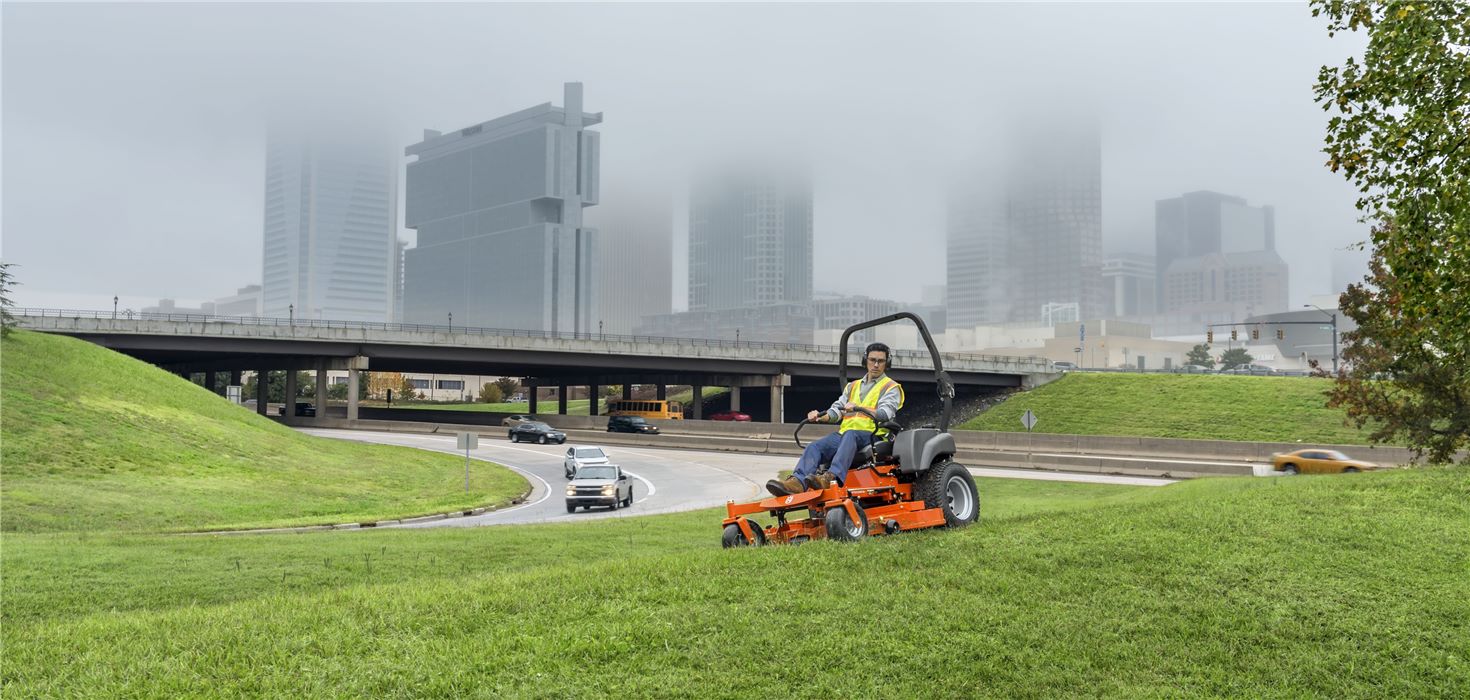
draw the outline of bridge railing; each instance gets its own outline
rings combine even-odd
[[[466,326],[453,326],[446,324],[418,324],[300,318],[285,318],[182,313],[140,312],[132,310],[108,311],[39,308],[15,308],[11,314],[19,319],[34,318],[86,319],[129,321],[157,321],[189,323],[237,324],[246,326],[376,330],[390,332],[414,332],[447,333],[484,336],[670,344],[674,345],[740,349],[769,349],[837,353],[839,346],[763,341],[743,341],[716,339],[586,332],[563,332]],[[1020,366],[1021,371],[1052,372],[1049,360],[1043,358],[959,352],[945,352],[944,357]],[[910,350],[895,350],[892,354],[895,359],[929,361],[927,351]]]

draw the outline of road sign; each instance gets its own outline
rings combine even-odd
[[[470,460],[469,456],[470,450],[477,449],[478,435],[473,432],[459,432],[457,435],[457,448],[465,450],[465,491],[468,492],[470,487]]]
[[[1024,425],[1029,433],[1038,422],[1036,415],[1029,409],[1027,409],[1021,419],[1022,424]]]

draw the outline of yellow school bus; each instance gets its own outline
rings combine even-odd
[[[607,416],[637,416],[649,419],[680,419],[684,418],[681,404],[675,401],[657,400],[636,400],[608,399],[607,404]]]

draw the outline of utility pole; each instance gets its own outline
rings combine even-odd
[[[1331,320],[1333,373],[1335,376],[1338,372],[1338,343],[1337,320],[1337,314],[1326,310],[1312,304],[1306,304],[1303,308],[1313,308],[1329,316]]]

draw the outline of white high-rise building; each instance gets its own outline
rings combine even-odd
[[[261,313],[267,317],[393,322],[396,303],[397,158],[387,138],[358,134],[346,129],[277,127],[270,131],[267,144],[261,301]]]
[[[601,123],[603,114],[583,112],[582,83],[565,83],[563,107],[546,103],[447,133],[426,129],[424,141],[407,147],[406,154],[416,159],[407,166],[406,225],[418,232],[417,245],[404,253],[404,317],[410,323],[448,324],[472,326],[563,332],[595,332],[597,232],[583,224],[583,208],[598,204],[600,134],[586,128]]]

